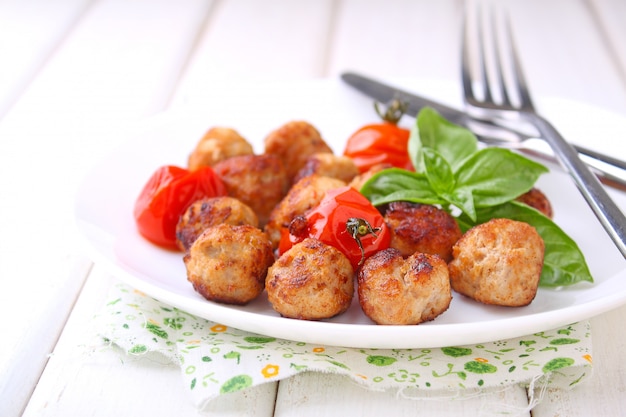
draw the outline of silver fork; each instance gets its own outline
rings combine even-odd
[[[466,9],[463,34],[462,59],[462,80],[467,110],[475,117],[499,123],[503,120],[524,122],[535,127],[545,141],[549,144],[560,163],[571,176],[583,196],[621,253],[626,259],[626,218],[594,175],[580,158],[577,151],[559,133],[551,123],[537,113],[531,99],[514,43],[508,15],[504,20],[504,38],[499,41],[498,28],[495,13],[490,13],[489,26],[483,24],[481,10]],[[474,81],[471,73],[472,55],[472,39],[479,44],[477,67],[479,74],[478,84],[482,87],[482,95],[475,94]],[[476,11],[477,36],[472,37],[470,15],[471,11]],[[509,72],[505,73],[503,55],[500,51],[507,42]],[[494,59],[490,62],[487,57],[490,50]],[[490,32],[491,44],[486,38]]]

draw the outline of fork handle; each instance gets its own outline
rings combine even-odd
[[[576,149],[566,141],[552,124],[542,117],[534,113],[523,113],[525,117],[534,124],[553,150],[555,155],[563,166],[571,175],[579,190],[600,222],[616,245],[624,258],[626,258],[626,217],[608,194],[597,178],[580,158]]]

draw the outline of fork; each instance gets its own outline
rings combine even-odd
[[[535,127],[552,149],[556,158],[569,174],[594,213],[621,253],[626,259],[626,217],[610,197],[597,178],[580,158],[574,147],[565,140],[551,123],[536,112],[523,73],[513,38],[510,21],[507,14],[502,20],[504,36],[500,38],[495,13],[490,13],[489,26],[485,25],[479,8],[475,9],[476,14],[477,36],[472,38],[470,14],[472,10],[468,8],[465,12],[465,18],[463,32],[461,76],[467,111],[475,117],[494,122],[523,122]],[[481,94],[475,94],[474,82],[471,71],[472,59],[472,39],[478,44],[476,67],[479,79],[476,87],[482,87]],[[502,50],[507,43],[508,61],[504,60]],[[489,61],[487,55],[491,50],[493,59]],[[507,62],[510,67],[505,68]]]

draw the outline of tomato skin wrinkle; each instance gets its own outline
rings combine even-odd
[[[307,230],[308,237],[313,237],[340,250],[350,261],[355,271],[361,264],[363,259],[380,250],[387,248],[390,242],[390,232],[381,214],[365,197],[352,187],[346,186],[328,192],[320,204],[306,214]],[[375,233],[368,233],[358,236],[358,241],[347,227],[348,223],[356,219],[360,219],[367,223]],[[279,246],[281,253],[287,250],[296,242],[304,238],[300,236],[294,236],[289,233],[283,233]]]
[[[136,201],[134,209],[134,216],[139,233],[146,239],[159,246],[169,249],[177,249],[176,242],[176,226],[180,217],[184,212],[194,201],[207,197],[224,196],[227,192],[224,183],[210,167],[203,167],[194,171],[171,165],[166,165],[157,169],[148,180]]]

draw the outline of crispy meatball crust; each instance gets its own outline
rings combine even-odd
[[[515,199],[530,206],[536,209],[545,215],[546,217],[551,218],[553,217],[553,210],[550,202],[546,195],[537,188],[532,188],[531,190]]]
[[[293,183],[294,177],[304,165],[309,156],[319,153],[332,153],[332,149],[328,145],[323,139],[317,129],[312,125],[305,121],[291,121],[268,134],[264,141],[265,147],[265,153],[278,156],[283,162],[286,168],[289,180]]]
[[[339,250],[316,239],[308,238],[295,245],[281,256],[270,268],[267,275],[266,286],[268,298],[274,309],[284,317],[307,320],[319,320],[333,317],[346,311],[349,307],[352,301],[354,290],[354,272],[349,260]]]
[[[524,306],[530,304],[536,295],[542,269],[544,256],[544,242],[535,229],[527,223],[506,219],[493,219],[488,222],[476,226],[466,232],[453,248],[453,259],[449,264],[451,284],[454,290],[482,303],[505,306]]]
[[[267,223],[270,213],[286,194],[289,188],[289,184],[284,165],[279,158],[273,155],[244,155],[230,158],[216,164],[213,168],[216,173],[224,182],[229,196],[236,198],[252,208],[258,218],[261,228]]]
[[[340,156],[329,153],[317,153],[308,157],[303,167],[299,170],[294,179],[294,183],[307,176],[314,174],[335,178],[348,183],[357,175],[359,174],[359,170],[351,158],[344,156]]]
[[[197,238],[183,259],[187,272],[187,276],[196,291],[208,300],[222,303],[244,305],[262,293],[268,269],[274,261],[273,252],[269,240],[264,232],[250,225],[242,225],[236,226],[223,224],[208,228]]]
[[[195,170],[203,166],[212,166],[221,161],[234,156],[247,155],[253,154],[253,147],[238,132],[233,129],[225,127],[213,127],[207,131],[197,144],[188,159],[188,169]]]
[[[404,202],[394,202],[389,204],[385,211],[384,218],[391,231],[391,239],[390,246],[399,250],[405,257],[417,252],[439,255],[444,261],[449,262],[452,258],[452,247],[462,235],[460,228],[454,218],[448,213],[434,206]]]
[[[176,244],[181,250],[186,252],[201,233],[207,228],[224,223],[234,225],[248,224],[258,228],[258,218],[254,212],[250,207],[239,200],[228,196],[221,197],[207,198],[196,201],[183,213],[178,222],[176,229]]]
[[[383,325],[413,325],[432,320],[449,308],[452,297],[447,265],[439,256],[420,253],[416,253],[405,259],[397,249],[389,248],[378,252],[365,261],[358,274],[358,294],[361,307],[366,316],[376,323]]]
[[[292,220],[298,215],[304,214],[308,210],[318,205],[328,191],[335,188],[339,188],[346,185],[343,181],[333,178],[313,174],[303,178],[292,186],[289,190],[287,194],[272,211],[265,229],[269,236],[275,249],[277,247],[281,237],[281,228],[287,228]]]

